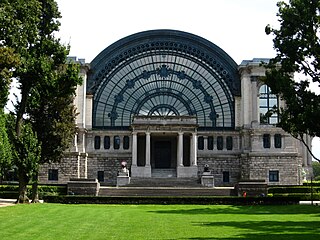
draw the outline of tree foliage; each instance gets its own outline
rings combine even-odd
[[[312,163],[313,173],[315,180],[320,180],[320,163],[318,162],[313,161]]]
[[[280,121],[279,126],[297,138],[303,141],[303,134],[320,137],[320,96],[316,93],[319,89],[312,91],[310,83],[314,82],[319,88],[320,80],[320,44],[319,40],[320,28],[320,0],[291,0],[287,3],[282,1],[278,3],[279,10],[278,14],[280,26],[278,30],[268,25],[265,33],[274,35],[273,44],[277,53],[275,58],[271,59],[267,67],[270,71],[267,71],[265,82],[271,89],[274,94],[278,94],[286,103],[286,107],[280,110]],[[295,72],[297,79],[292,78]]]
[[[75,119],[76,113],[73,104],[73,99],[75,95],[76,86],[81,83],[78,66],[66,62],[69,51],[69,47],[62,44],[55,36],[55,32],[59,30],[60,24],[58,20],[61,16],[57,4],[54,0],[1,0],[0,5],[0,46],[12,49],[18,58],[18,64],[12,71],[12,76],[17,79],[21,95],[21,99],[17,103],[15,113],[15,133],[14,142],[20,185],[20,200],[24,201],[23,193],[26,184],[30,181],[31,177],[37,176],[38,167],[40,163],[60,160],[65,150],[70,146],[70,142],[76,131]],[[27,127],[29,135],[34,132],[34,143],[41,148],[29,148],[38,153],[39,158],[26,158],[31,155],[31,151],[26,155],[19,139],[22,139]],[[35,161],[31,164],[30,160]]]
[[[12,154],[11,149],[11,144],[10,144],[6,129],[6,115],[2,112],[4,111],[0,110],[0,178],[5,175],[6,171],[11,167]]]

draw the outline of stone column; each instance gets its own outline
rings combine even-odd
[[[137,132],[133,132],[132,135],[132,166],[137,166]]]
[[[258,108],[258,102],[257,98],[258,96],[257,81],[258,77],[256,76],[251,76],[251,81],[252,97],[252,121],[258,121],[258,115],[259,117]]]
[[[183,132],[179,132],[178,135],[178,139],[177,154],[177,165],[179,166],[183,166]]]
[[[193,166],[197,166],[197,135],[195,131],[194,133],[192,133],[191,141],[190,156],[190,164]]]
[[[145,166],[148,166],[149,168],[150,164],[150,152],[151,154],[150,147],[151,142],[150,139],[150,132],[146,132],[146,152],[145,156],[146,154],[145,158],[146,162]]]

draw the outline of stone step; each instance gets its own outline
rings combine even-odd
[[[152,173],[151,173],[153,178],[172,178],[177,176],[176,171],[176,169],[152,169]]]
[[[197,178],[178,178],[174,177],[166,178],[162,177],[158,178],[151,177],[153,178],[139,178],[135,177],[137,178],[131,178],[130,184],[125,187],[172,187],[177,188],[175,187],[186,188],[197,188],[202,186]]]
[[[101,187],[99,192],[99,196],[119,196],[123,197],[128,196],[126,197],[133,196],[189,196],[235,196],[235,192],[233,188],[176,188],[164,187],[150,188],[146,187],[142,188],[138,187],[122,187],[118,188],[114,187]]]

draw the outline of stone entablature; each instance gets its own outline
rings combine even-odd
[[[186,132],[190,131],[195,132],[198,126],[196,117],[190,116],[169,116],[165,117],[151,116],[135,116],[132,123],[131,127],[134,131],[138,131],[167,132],[171,132],[182,131]]]

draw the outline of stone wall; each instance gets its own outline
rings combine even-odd
[[[39,172],[39,179],[40,183],[51,184],[66,184],[70,179],[71,178],[79,178],[79,165],[80,155],[77,153],[69,153],[67,154],[66,154],[65,158],[60,161],[62,162],[48,164],[48,163],[41,165]],[[49,169],[57,169],[58,171],[58,179],[57,181],[53,180],[48,180],[48,175]]]
[[[227,156],[215,156],[199,157],[198,160],[198,168],[200,175],[201,175],[204,169],[204,166],[207,164],[209,167],[210,172],[214,175],[214,180],[215,186],[232,186],[239,181],[240,177],[240,162],[238,157],[229,155],[225,155]],[[223,172],[228,170],[229,174],[229,182],[223,182]]]
[[[121,170],[121,162],[125,160],[128,164],[128,166],[131,166],[131,158],[132,157],[127,154],[120,154],[117,156],[111,156],[100,154],[90,154],[88,158],[88,178],[97,178],[97,175],[98,171],[104,171],[104,182],[100,182],[101,185],[116,185],[117,175],[118,171]]]
[[[245,158],[241,159],[246,162],[247,167],[246,169],[247,173],[242,175],[250,177],[247,179],[253,179],[264,180],[269,185],[297,185],[302,184],[301,173],[301,157],[293,154],[273,155],[265,155],[255,156],[249,155]],[[279,182],[273,182],[269,181],[269,171],[279,171]]]

